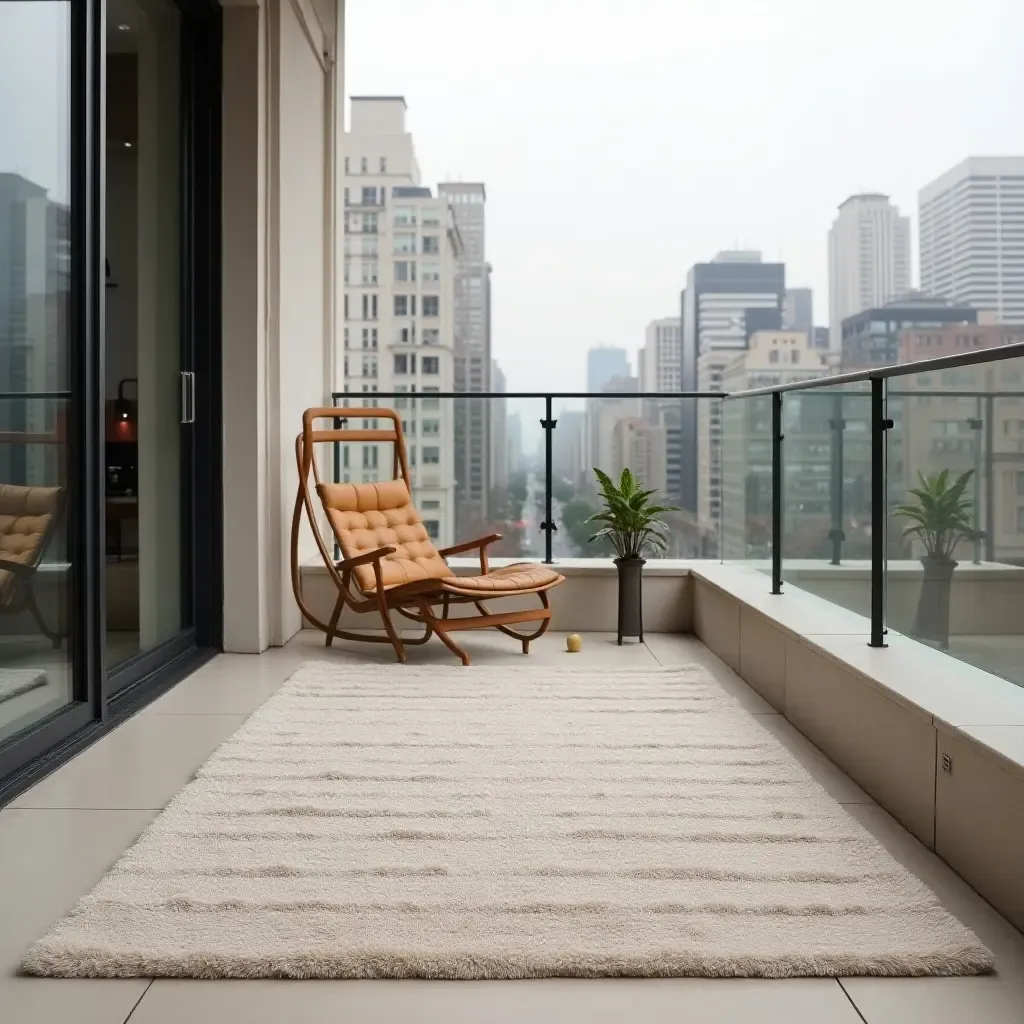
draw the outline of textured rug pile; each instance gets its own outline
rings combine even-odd
[[[48,680],[47,671],[37,668],[25,669],[16,669],[6,668],[0,670],[0,703],[7,701],[47,684]]]
[[[392,668],[306,664],[223,746],[88,896],[27,953],[23,967],[32,974],[70,976],[519,978],[545,976],[735,976],[972,974],[990,970],[993,958],[972,933],[937,904],[936,897],[823,791],[784,747],[698,667],[670,670]]]

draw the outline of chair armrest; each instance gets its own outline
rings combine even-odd
[[[463,542],[441,550],[440,549],[439,554],[444,557],[473,550],[482,549],[497,541],[502,540],[502,535],[498,534],[493,534],[470,541]]]
[[[31,565],[0,558],[0,571],[6,571],[21,579],[29,579],[37,572],[37,565]]]
[[[384,557],[395,552],[396,548],[389,546],[384,546],[351,558],[342,560],[336,563],[336,569],[345,570],[369,563],[378,561]]]

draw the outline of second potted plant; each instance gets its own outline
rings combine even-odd
[[[650,501],[656,490],[645,490],[640,482],[628,468],[623,469],[618,482],[596,467],[594,471],[600,485],[600,496],[604,503],[604,510],[590,517],[588,521],[605,524],[589,540],[608,538],[616,553],[615,564],[618,571],[618,644],[622,644],[622,636],[636,636],[643,641],[642,586],[642,570],[646,560],[642,557],[645,551],[659,553],[665,551],[667,526],[659,517],[664,513],[681,511],[678,507],[658,505]]]
[[[903,531],[904,536],[915,537],[923,544],[924,554],[920,560],[924,570],[921,589],[911,634],[920,639],[937,643],[944,649],[948,647],[951,588],[953,572],[959,563],[952,557],[961,539],[973,539],[980,536],[973,523],[973,502],[964,495],[974,470],[965,471],[950,484],[949,469],[930,476],[919,473],[919,486],[908,490],[916,501],[896,506],[893,513],[911,521]]]

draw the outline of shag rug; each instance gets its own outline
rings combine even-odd
[[[25,955],[24,971],[51,976],[242,978],[486,978],[636,976],[960,975],[991,970],[992,955],[934,896],[816,784],[792,755],[698,667],[666,670],[359,667],[307,663],[227,741],[89,895]]]
[[[4,702],[47,684],[48,680],[47,671],[40,669],[0,669],[0,703]]]

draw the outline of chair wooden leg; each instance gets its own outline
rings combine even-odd
[[[336,628],[344,607],[344,599],[340,592],[329,623],[329,627],[325,635],[325,647],[332,647],[333,638],[336,634]]]
[[[378,591],[379,595],[378,602],[386,633],[395,651],[397,659],[400,663],[406,662],[406,653],[404,645],[391,619],[390,610],[387,605],[386,600],[382,591]]]
[[[468,667],[471,663],[470,656],[452,640],[442,625],[433,613],[428,602],[420,600],[418,604],[422,616],[445,646],[454,654],[461,659],[463,665]]]

